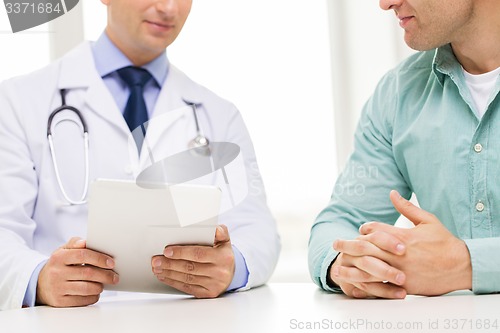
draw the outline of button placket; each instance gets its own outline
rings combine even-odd
[[[472,143],[470,151],[471,181],[471,202],[472,215],[471,218],[471,236],[474,238],[485,237],[490,229],[491,223],[491,217],[489,213],[489,208],[487,205],[489,201],[487,186],[488,179],[487,175],[488,161],[489,155],[487,150],[489,139],[489,126],[486,124],[480,124],[476,131],[471,143]]]

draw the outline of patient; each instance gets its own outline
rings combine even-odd
[[[355,136],[355,150],[335,186],[344,191],[334,191],[329,204],[319,215],[311,230],[309,249],[309,267],[312,278],[322,289],[338,292],[357,298],[377,297],[384,298],[404,298],[407,294],[438,295],[461,289],[471,289],[475,293],[500,292],[500,207],[499,164],[500,110],[500,2],[496,0],[380,0],[381,9],[394,11],[404,32],[405,43],[418,52],[385,75],[364,108]],[[415,224],[415,228],[403,229],[393,225],[401,213]],[[417,208],[408,199],[415,193],[422,208]],[[368,172],[348,172],[361,169]]]

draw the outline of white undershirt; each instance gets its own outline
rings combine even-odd
[[[496,69],[487,73],[476,75],[469,73],[463,69],[464,74],[466,82],[475,104],[476,109],[475,111],[480,120],[485,113],[488,106],[488,102],[493,91],[495,87],[496,82],[500,74],[500,67]]]

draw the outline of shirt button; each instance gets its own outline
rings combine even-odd
[[[484,210],[485,206],[480,200],[476,205],[475,207],[478,212],[482,212]]]
[[[481,144],[479,143],[478,143],[474,145],[474,150],[476,153],[480,153],[481,152],[483,148]]]

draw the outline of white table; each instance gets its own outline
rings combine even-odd
[[[225,333],[254,332],[258,333],[301,332],[500,332],[500,295],[474,295],[468,291],[458,292],[438,297],[425,297],[409,296],[404,300],[357,300],[321,291],[313,283],[292,283],[288,284],[271,284],[245,292],[228,294],[221,298],[201,300],[171,295],[121,293],[114,296],[102,297],[98,303],[88,307],[59,309],[47,307],[40,307],[0,312],[0,333],[44,332],[55,333],[105,332],[109,333],[176,332],[210,332]]]

